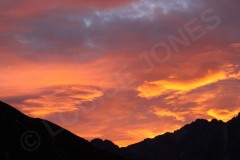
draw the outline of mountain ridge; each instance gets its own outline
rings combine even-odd
[[[90,142],[74,134],[55,124],[43,119],[28,117],[13,107],[3,102],[0,102],[0,159],[7,160],[21,160],[29,159],[40,160],[52,158],[59,160],[75,160],[79,159],[88,160],[210,160],[240,160],[240,112],[238,115],[227,122],[214,119],[210,121],[202,119],[198,119],[171,133],[167,133],[157,136],[153,139],[148,138],[140,142],[121,148],[116,145],[112,142],[108,140],[95,139]],[[29,133],[27,141],[24,136]]]
[[[117,151],[107,150],[116,154],[122,155],[126,158],[133,160],[198,160],[239,160],[240,158],[240,112],[238,115],[227,122],[224,122],[220,120],[214,119],[210,121],[203,119],[198,119],[188,124],[177,130],[172,133],[166,133],[162,135],[157,136],[153,139],[148,138],[140,142],[130,145],[126,147],[120,148]],[[100,144],[95,147],[102,148]],[[104,146],[104,140],[102,145]]]
[[[103,151],[95,147],[90,143],[86,140],[70,132],[55,124],[45,120],[38,118],[33,118],[25,115],[13,107],[3,102],[0,102],[0,159],[7,160],[43,160],[47,159],[66,160],[77,160],[81,159],[88,160],[125,160],[125,158],[114,154],[107,151]]]

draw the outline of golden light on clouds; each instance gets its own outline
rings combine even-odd
[[[126,133],[131,138],[126,140],[116,140],[116,142],[119,146],[124,147],[125,147],[130,144],[133,144],[133,142],[138,142],[143,140],[144,139],[149,138],[153,138],[157,136],[157,135],[161,135],[167,132],[173,132],[181,127],[180,125],[172,125],[165,128],[167,126],[162,125],[162,127],[161,132],[156,126],[155,130],[154,128],[144,129],[137,129],[127,130]],[[146,125],[145,127],[147,127]]]
[[[207,114],[212,117],[216,119],[221,120],[225,122],[229,121],[230,120],[239,113],[240,113],[240,109],[235,110],[223,109],[211,109],[207,111]]]
[[[164,108],[157,107],[153,107],[153,108],[152,112],[157,116],[160,118],[163,117],[171,117],[179,121],[185,121],[185,116],[188,112],[186,111],[182,112],[172,111],[168,109]]]
[[[24,105],[22,106],[22,110],[26,113],[32,116],[37,117],[43,117],[56,113],[61,113],[72,112],[80,110],[82,106],[81,106],[83,102],[90,102],[104,95],[103,94],[102,92],[96,89],[90,87],[74,86],[68,86],[66,87],[62,87],[59,89],[55,89],[52,93],[48,93],[36,98],[28,99],[24,101]]]
[[[176,0],[172,1],[140,0],[126,0],[114,2],[109,0],[104,1],[62,0],[58,3],[46,2],[32,0],[28,4],[25,0],[17,2],[5,0],[0,5],[2,17],[8,17],[1,21],[0,30],[0,82],[1,100],[14,106],[30,116],[43,118],[56,123],[84,138],[90,139],[97,138],[110,139],[122,147],[178,128],[198,118],[210,119],[215,118],[226,121],[237,114],[240,103],[240,49],[239,26],[239,7],[233,4],[237,0],[229,0],[229,4],[221,1],[215,4],[208,0],[194,2],[180,3]],[[74,117],[74,123],[62,122],[59,114],[70,120]],[[226,8],[232,11],[226,12]]]
[[[136,89],[139,91],[139,96],[145,98],[152,98],[160,96],[171,92],[175,92],[178,94],[182,94],[198,88],[201,87],[214,83],[218,82],[218,81],[227,79],[228,78],[227,73],[223,72],[225,71],[220,71],[216,72],[208,71],[208,72],[204,77],[191,79],[189,80],[173,79],[161,80],[150,82],[146,81],[140,86]]]
[[[26,92],[34,94],[41,92],[46,88],[53,88],[57,86],[78,85],[87,86],[108,87],[115,86],[114,81],[107,80],[106,76],[107,77],[112,77],[113,71],[116,66],[116,64],[110,61],[109,58],[103,58],[87,64],[79,64],[73,63],[69,64],[65,62],[60,61],[59,63],[53,62],[55,63],[47,63],[45,62],[41,65],[31,63],[33,62],[26,61],[22,64],[18,64],[18,63],[8,67],[0,69],[1,72],[0,77],[1,82],[0,86],[2,93],[1,97],[17,96],[25,94]],[[105,62],[112,66],[111,67],[105,66]]]

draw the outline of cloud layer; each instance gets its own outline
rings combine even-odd
[[[98,137],[112,140],[122,147],[149,137],[153,137],[168,131],[172,131],[197,118],[215,118],[227,121],[240,111],[239,93],[240,71],[240,34],[239,27],[240,23],[238,19],[240,4],[238,0],[205,0],[197,2],[192,0],[129,0],[117,1],[109,0],[99,1],[67,0],[51,1],[21,0],[17,1],[9,0],[3,0],[0,5],[1,10],[0,31],[0,79],[1,99],[17,107],[25,113],[31,116],[45,118],[65,127],[80,136],[90,139]]]

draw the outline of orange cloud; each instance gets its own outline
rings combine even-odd
[[[152,111],[154,114],[160,118],[163,117],[171,117],[179,121],[185,121],[185,115],[189,113],[187,111],[181,112],[171,111],[168,109],[156,107],[154,107]]]
[[[138,142],[143,140],[144,139],[149,138],[153,138],[159,135],[161,135],[167,132],[172,132],[180,128],[182,126],[174,124],[176,125],[174,125],[168,126],[167,129],[164,129],[164,127],[161,131],[155,128],[156,129],[149,129],[151,128],[143,129],[137,129],[127,130],[126,133],[131,138],[126,140],[117,140],[115,141],[119,146],[124,147],[128,146],[129,144],[133,144],[134,142]]]
[[[161,80],[150,82],[146,81],[140,86],[136,89],[140,92],[139,95],[140,97],[149,98],[153,98],[170,92],[185,93],[200,87],[214,83],[218,82],[218,81],[227,79],[227,75],[224,71],[220,71],[215,73],[210,71],[208,71],[208,72],[205,76],[201,78],[184,81],[176,79]]]
[[[140,97],[147,98],[152,98],[160,96],[168,93],[172,93],[173,94],[165,99],[171,99],[171,97],[174,97],[174,94],[184,94],[195,89],[211,84],[217,83],[218,81],[230,79],[240,79],[240,76],[239,65],[227,64],[229,65],[223,65],[222,70],[216,71],[208,70],[206,74],[204,76],[196,78],[182,79],[176,76],[174,76],[170,75],[168,79],[164,80],[152,81],[153,82],[145,81],[141,86],[137,87],[137,91],[139,92],[138,96]],[[201,102],[201,99],[197,100]],[[207,97],[203,98],[204,99]]]
[[[207,111],[207,114],[212,117],[217,119],[220,120],[227,122],[228,121],[238,114],[240,111],[240,109],[235,110],[223,109],[211,109]]]
[[[154,137],[164,132],[173,130],[198,118],[205,118],[209,119],[215,117],[226,120],[233,115],[239,106],[239,82],[240,78],[239,67],[239,42],[237,38],[239,31],[238,24],[239,7],[232,5],[227,6],[221,1],[216,5],[208,1],[199,2],[198,9],[192,7],[185,9],[175,4],[175,0],[165,5],[165,2],[151,0],[147,1],[141,0],[94,0],[90,1],[78,0],[59,0],[57,4],[51,1],[21,0],[2,0],[0,6],[2,19],[0,23],[1,42],[0,53],[0,81],[1,99],[12,104],[31,116],[38,117],[43,117],[60,125],[85,138],[90,139],[98,137],[112,140],[121,146],[125,146],[142,140],[148,137]],[[180,34],[186,23],[197,17],[199,19],[195,25],[200,25],[204,28],[213,24],[213,18],[205,17],[204,25],[200,21],[200,10],[204,11],[208,8],[213,8],[215,16],[221,15],[226,8],[232,12],[224,12],[225,16],[221,16],[221,24],[215,29],[208,32],[198,40],[188,45],[183,44],[184,37]],[[155,44],[162,43],[168,44],[169,49],[173,51],[179,48],[179,53],[172,52],[167,61],[159,62],[160,57],[164,58],[159,47],[154,49]],[[80,112],[89,108],[91,113]],[[93,111],[91,105],[96,105]],[[157,51],[154,57],[153,51]],[[154,108],[150,106],[161,106]]]
[[[37,117],[44,117],[50,115],[50,114],[59,113],[71,112],[76,111],[81,109],[81,106],[83,102],[90,102],[104,95],[103,94],[102,92],[98,90],[93,88],[87,87],[71,86],[73,87],[63,87],[59,89],[54,90],[52,93],[40,96],[39,98],[34,98],[25,100],[23,105],[21,109],[26,113],[32,116]]]
[[[108,80],[112,77],[114,77],[112,70],[115,70],[116,64],[108,58],[101,58],[101,59],[85,64],[69,63],[60,61],[52,63],[42,63],[40,64],[27,61],[17,62],[14,65],[4,66],[0,68],[0,78],[1,82],[0,87],[2,92],[1,97],[17,96],[27,94],[35,94],[44,91],[45,88],[48,88],[58,86],[78,85],[85,86],[95,86],[103,88],[114,87],[117,80]],[[107,63],[111,66],[103,65]]]

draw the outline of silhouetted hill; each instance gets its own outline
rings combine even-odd
[[[127,158],[134,160],[240,160],[240,114],[237,117],[226,123],[216,120],[209,121],[201,119],[199,119],[192,123],[185,126],[178,130],[173,133],[167,133],[163,135],[158,136],[152,139],[145,139],[144,141],[131,145],[127,147],[118,149],[118,151],[114,151],[114,153],[122,155]],[[112,151],[109,146],[105,150]],[[99,142],[99,144],[95,146],[102,148]],[[106,144],[102,143],[103,147]]]
[[[46,160],[50,159],[57,160],[124,160],[124,159],[109,152],[98,149],[86,140],[81,138],[62,128],[52,123],[45,120],[32,118],[25,115],[20,112],[12,107],[0,101],[0,160]]]
[[[166,133],[151,139],[146,139],[143,141],[124,148],[120,148],[112,142],[108,140],[94,139],[90,143],[86,140],[81,138],[62,128],[48,121],[29,117],[23,114],[14,108],[0,101],[0,160],[44,160],[48,159],[63,160],[125,160],[120,156],[122,156],[130,160],[240,160],[240,114],[236,117],[226,123],[216,120],[208,121],[203,119],[199,119],[191,123],[172,133]]]
[[[93,140],[92,139],[91,143],[98,148],[104,150],[108,151],[112,153],[118,154],[120,148],[112,142],[108,140],[102,140],[97,138]]]

